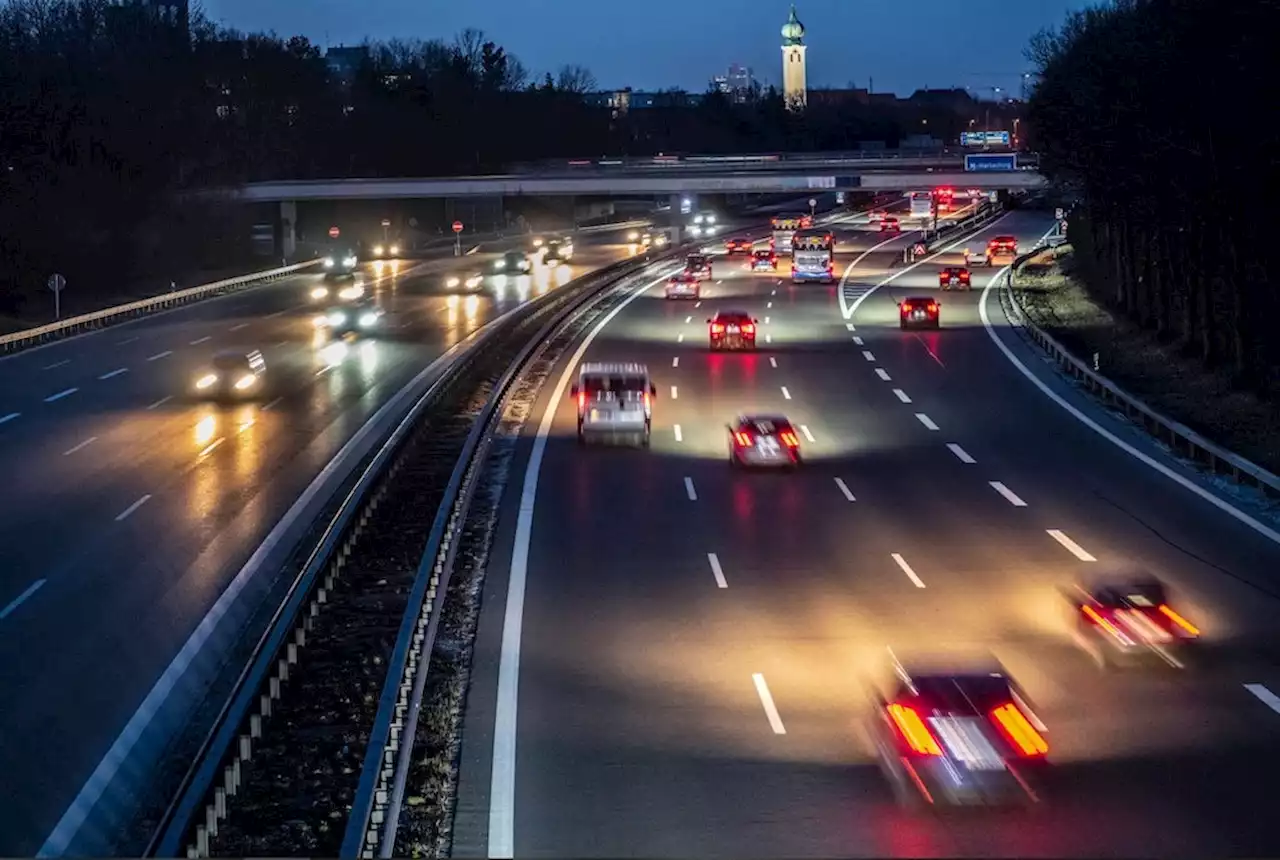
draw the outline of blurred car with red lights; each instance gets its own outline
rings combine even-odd
[[[961,290],[971,290],[971,273],[966,267],[945,267],[939,273],[939,285],[941,289],[946,290],[956,289]]]
[[[879,232],[892,232],[896,233],[901,231],[900,223],[898,218],[894,216],[885,216],[880,221]]]
[[[1003,670],[944,673],[935,671],[915,673],[898,665],[889,694],[877,696],[873,704],[872,732],[881,766],[900,801],[909,806],[1025,806],[1039,801],[1033,784],[1047,763],[1046,728],[1033,711],[1025,694]]]
[[[742,415],[726,426],[729,432],[729,463],[735,467],[770,467],[795,468],[802,462],[798,433],[788,418],[776,415]]]
[[[725,249],[727,254],[732,255],[736,253],[750,254],[754,244],[752,240],[740,237],[727,239],[725,242]]]
[[[933,298],[916,296],[903,299],[899,304],[900,329],[917,328],[929,328],[936,329],[940,328],[940,304]]]
[[[778,256],[776,252],[768,249],[761,249],[753,252],[750,264],[751,271],[755,272],[766,271],[776,272],[778,267]]]
[[[988,266],[994,265],[999,258],[1007,258],[1011,260],[1017,257],[1018,249],[1018,244],[1015,236],[997,236],[989,241],[986,248],[985,259]]]
[[[712,279],[712,262],[710,258],[703,254],[691,254],[686,257],[685,268],[685,272],[703,280]]]
[[[709,345],[712,350],[755,350],[758,321],[746,312],[737,310],[723,310],[707,320],[709,328]]]
[[[1201,635],[1200,630],[1177,609],[1167,587],[1155,577],[1136,576],[1097,580],[1089,585],[1077,585],[1068,591],[1081,643],[1104,668],[1117,668],[1161,661],[1176,668],[1184,668],[1193,654]]]
[[[668,278],[665,288],[665,299],[692,299],[696,300],[700,298],[700,279],[693,273],[687,271],[677,273]]]

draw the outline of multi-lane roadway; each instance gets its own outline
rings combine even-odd
[[[142,704],[199,697],[212,669],[180,650],[233,580],[243,593],[233,614],[247,613],[276,583],[270,572],[342,476],[330,463],[342,451],[350,464],[376,440],[360,430],[379,410],[408,407],[398,393],[451,347],[498,315],[581,274],[635,252],[615,232],[580,240],[573,264],[503,279],[489,275],[477,290],[447,288],[448,277],[493,266],[492,253],[438,261],[364,264],[356,276],[387,312],[381,334],[343,347],[317,338],[311,322],[319,307],[308,298],[321,276],[304,275],[0,359],[0,604],[0,750],[0,851],[15,856],[34,854],[52,831],[48,850],[60,850],[79,828],[79,852],[105,854],[110,846],[77,826],[86,803],[129,805],[131,770],[147,760],[130,733],[153,720]],[[192,394],[196,373],[218,350],[262,350],[267,368],[263,393],[241,405],[213,405]],[[117,754],[132,754],[123,769]]]
[[[1269,783],[1280,761],[1280,666],[1274,649],[1280,538],[1248,498],[1211,485],[1067,383],[1010,327],[989,284],[997,271],[975,267],[972,293],[938,292],[938,268],[961,263],[959,244],[910,267],[894,263],[912,236],[887,237],[850,222],[838,226],[841,286],[794,285],[721,256],[698,304],[663,300],[660,283],[642,289],[557,366],[533,411],[493,548],[466,721],[454,843],[455,856],[1234,856],[1280,852]],[[887,670],[890,650],[901,660],[962,665],[993,655],[1026,687],[1048,727],[1053,761],[1033,812],[930,816],[897,807],[865,731],[869,689]],[[1197,669],[1104,674],[1074,640],[1060,588],[1097,572],[1139,568],[1155,573],[1180,591],[1183,611],[1204,631],[1205,659]],[[579,448],[567,386],[579,361],[637,361],[647,363],[658,385],[652,450]],[[741,411],[784,413],[800,427],[807,464],[794,474],[752,474],[728,467],[726,423]],[[763,335],[754,354],[709,353],[705,318],[730,307],[758,317]],[[1013,212],[971,238],[975,252],[994,234],[1013,234],[1027,249],[1053,226],[1044,214]],[[895,301],[918,293],[941,300],[941,331],[900,331]]]

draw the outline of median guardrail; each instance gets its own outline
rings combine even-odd
[[[1009,268],[1004,283],[998,290],[1002,306],[1008,318],[1053,359],[1058,366],[1106,404],[1117,409],[1160,441],[1167,443],[1174,452],[1217,475],[1229,477],[1242,484],[1258,488],[1269,497],[1280,496],[1280,477],[1241,456],[1213,443],[1185,425],[1159,413],[1092,368],[1030,319],[1018,296],[1017,278],[1025,263],[1049,253],[1056,258],[1066,245],[1055,237],[1048,237],[1027,253],[1019,256]]]
[[[65,319],[60,321],[0,336],[0,354],[6,354],[86,331],[99,328],[152,312],[168,309],[197,300],[223,294],[247,287],[259,285],[283,278],[319,264],[320,260],[316,259],[274,269],[222,280],[148,298]]]

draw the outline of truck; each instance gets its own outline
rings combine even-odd
[[[791,275],[792,283],[818,280],[828,285],[836,282],[833,263],[834,245],[834,234],[824,231],[799,232],[792,237],[792,260]]]
[[[789,253],[792,249],[792,240],[796,232],[802,229],[802,222],[800,218],[789,216],[778,216],[771,220],[772,233],[770,241],[772,250],[781,253]]]

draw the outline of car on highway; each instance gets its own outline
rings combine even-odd
[[[732,255],[736,253],[750,254],[754,244],[752,240],[747,238],[738,237],[725,240],[725,250],[727,254]]]
[[[712,279],[712,262],[710,258],[703,254],[691,254],[686,257],[684,271],[700,279],[707,280]]]
[[[899,219],[895,216],[885,216],[880,220],[879,227],[879,232],[892,232],[896,233],[901,231]]]
[[[661,232],[644,231],[640,237],[640,244],[646,248],[650,247],[661,248],[666,246],[667,240],[665,233]]]
[[[985,261],[988,266],[994,265],[997,259],[1006,258],[1011,259],[1016,258],[1018,245],[1015,236],[997,236],[989,241],[986,248]]]
[[[371,333],[381,328],[383,313],[374,301],[370,300],[341,305],[334,305],[313,319],[314,327],[336,338],[347,334],[358,334]]]
[[[665,299],[700,299],[700,279],[692,273],[686,271],[677,273],[668,278],[665,288]]]
[[[902,299],[899,303],[900,329],[914,328],[940,328],[940,305],[936,300],[928,297],[915,296]]]
[[[874,223],[882,221],[887,215],[886,211],[882,209],[874,209],[869,211],[867,216],[869,222]]]
[[[750,263],[750,269],[754,272],[764,271],[773,272],[777,271],[779,259],[777,253],[769,249],[760,249],[753,252]]]
[[[1200,630],[1172,605],[1169,589],[1157,578],[1146,575],[1100,578],[1087,585],[1076,585],[1067,591],[1081,645],[1105,668],[1118,668],[1159,661],[1181,669],[1193,655],[1200,637]]]
[[[519,274],[528,273],[532,268],[532,264],[524,252],[516,250],[512,250],[504,253],[493,262],[495,271],[505,274]]]
[[[646,365],[639,363],[584,363],[580,368],[577,380],[570,390],[576,403],[577,419],[577,437],[579,444],[622,438],[629,439],[644,447],[650,444],[653,401],[657,398],[657,390]]]
[[[344,302],[357,301],[365,295],[365,286],[357,281],[335,290],[327,286],[322,285],[314,288],[310,291],[309,296],[312,302]]]
[[[1045,727],[1031,708],[1027,695],[1003,670],[954,672],[925,671],[914,673],[899,665],[888,694],[874,697],[871,730],[881,766],[900,801],[908,805],[951,806],[1022,806],[1039,801],[1033,783],[1047,763],[1048,745]]]
[[[325,277],[329,279],[354,276],[354,272],[358,265],[358,258],[354,249],[336,249],[328,254],[323,259],[322,264],[325,271]]]
[[[444,281],[446,289],[453,290],[459,289],[476,290],[482,286],[484,279],[484,274],[476,271],[471,271],[447,276]]]
[[[767,467],[796,468],[803,462],[798,435],[789,418],[779,415],[755,415],[743,414],[727,425],[729,436],[729,463],[735,467]]]
[[[945,267],[939,273],[939,285],[942,290],[971,290],[971,274],[968,268],[962,267]]]
[[[547,241],[544,247],[543,262],[547,265],[557,265],[566,263],[572,259],[574,249],[571,239],[552,239]]]
[[[387,244],[377,243],[372,246],[372,255],[377,259],[398,259],[401,253],[401,245],[397,242],[392,242]]]
[[[707,320],[709,328],[709,344],[711,350],[755,350],[758,321],[745,311],[737,310],[721,310]]]
[[[209,364],[198,371],[194,380],[194,389],[199,396],[222,399],[236,399],[256,396],[261,391],[265,369],[265,359],[259,350],[225,350],[214,355]]]

